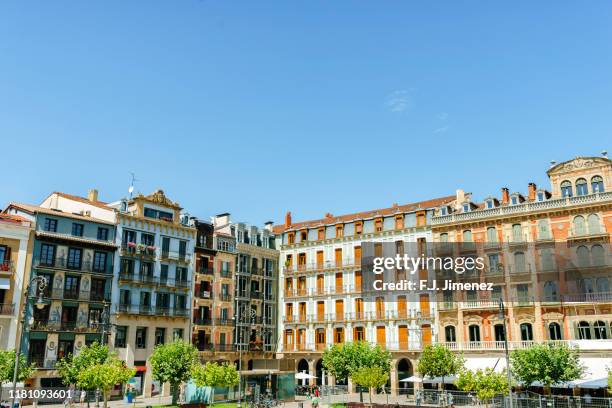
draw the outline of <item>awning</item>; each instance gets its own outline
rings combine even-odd
[[[464,367],[472,371],[475,371],[479,369],[483,370],[487,368],[493,368],[495,372],[501,373],[506,367],[506,363],[505,358],[495,357],[476,357],[472,358],[465,358]],[[450,376],[446,377],[437,377],[431,378],[427,377],[423,379],[423,383],[429,383],[438,384],[442,383],[451,384],[457,379],[456,376]]]
[[[568,382],[567,386],[583,388],[598,388],[607,387],[608,373],[608,368],[612,368],[612,358],[595,358],[581,357],[580,360],[585,368],[585,373],[581,379]]]
[[[419,377],[415,376],[410,376],[410,377],[400,380],[400,382],[406,382],[419,383],[423,382],[423,379]]]
[[[10,279],[8,278],[0,278],[0,289],[10,289]]]
[[[133,368],[137,371],[135,372],[146,372],[147,369],[146,366],[136,366]]]

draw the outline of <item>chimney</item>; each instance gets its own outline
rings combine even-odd
[[[509,203],[509,190],[506,186],[501,189],[502,193],[502,205],[505,205]]]
[[[268,221],[264,223],[264,229],[271,232],[273,228],[273,223],[272,221]]]
[[[90,189],[88,192],[88,200],[91,202],[97,202],[98,200],[98,190],[96,189]]]
[[[325,218],[333,218],[333,214],[329,213],[326,213],[325,216]]]
[[[528,184],[528,200],[531,201],[535,201],[536,195],[536,188],[537,188],[535,183],[532,182]]]
[[[289,210],[286,214],[285,219],[285,228],[289,228],[292,224],[291,212]]]
[[[463,189],[457,189],[456,192],[456,196],[455,207],[456,209],[460,209],[463,204],[463,203],[465,200],[465,193]]]

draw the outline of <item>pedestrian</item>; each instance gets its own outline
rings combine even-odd
[[[80,407],[83,407],[84,403],[85,403],[86,397],[87,394],[85,390],[81,390],[80,395]]]

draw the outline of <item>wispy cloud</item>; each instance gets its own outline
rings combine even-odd
[[[390,111],[394,113],[401,113],[409,109],[413,106],[413,102],[408,90],[398,90],[393,92],[387,96],[385,104]]]
[[[449,116],[447,112],[442,112],[437,115],[437,117],[438,119],[445,122],[446,121],[448,120],[448,116]]]
[[[433,131],[434,134],[440,133],[444,133],[448,131],[450,128],[449,126],[446,126],[438,128]]]

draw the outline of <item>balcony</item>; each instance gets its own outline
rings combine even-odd
[[[130,242],[126,243],[123,243],[120,248],[120,256],[136,256],[144,258],[153,259],[156,257],[156,252],[157,248],[152,245],[138,244]]]
[[[588,293],[569,295],[562,295],[563,302],[589,302],[608,303],[612,303],[612,292],[591,292],[593,293]]]
[[[34,356],[30,356],[28,357],[28,361],[29,363],[34,365],[35,368],[40,369],[54,369],[57,361],[56,359],[47,359],[42,355],[36,355]]]
[[[538,343],[547,344],[563,344],[573,348],[578,347],[581,351],[590,350],[612,350],[612,339],[604,339],[602,340],[544,340],[540,342],[534,341],[508,341],[508,349],[512,350],[528,348]],[[504,351],[504,341],[479,341],[469,342],[462,342],[464,343],[452,342],[445,342],[441,343],[447,348],[453,350],[464,350],[468,351],[479,350],[489,351],[487,350]]]
[[[187,255],[186,253],[170,251],[166,251],[162,250],[160,254],[160,259],[166,261],[172,261],[180,263],[190,263],[191,259]]]
[[[194,319],[194,325],[203,326],[212,326],[213,324],[213,319],[209,317],[207,318],[198,318]]]
[[[15,304],[0,304],[0,316],[11,316],[14,314],[15,308]]]
[[[232,326],[234,325],[234,321],[233,319],[223,318],[216,318],[218,319],[214,319],[214,321],[215,325],[220,326]]]
[[[35,268],[42,269],[55,269],[76,271],[87,272],[97,274],[113,274],[113,266],[109,263],[104,265],[96,264],[92,262],[81,262],[81,264],[70,262],[65,258],[46,259],[44,258],[35,258],[33,262]],[[108,257],[112,259],[112,256]]]
[[[232,344],[219,344],[208,343],[204,344],[197,345],[198,351],[203,352],[232,352],[237,351],[236,345]],[[207,362],[207,360],[203,360],[202,362]]]
[[[227,302],[231,301],[232,296],[230,294],[226,293],[222,293],[218,295],[218,300],[222,301]]]
[[[210,268],[206,265],[200,265],[200,266],[198,269],[198,273],[206,275],[210,275],[210,276],[214,275],[214,269],[212,268]]]
[[[79,290],[75,288],[73,289],[64,289],[63,292],[62,298],[64,299],[71,300],[75,300],[79,299]]]
[[[0,274],[7,274],[14,273],[14,265],[12,261],[10,260],[5,260],[1,262],[0,263]]]
[[[172,317],[181,317],[181,318],[190,316],[192,310],[185,308],[171,308],[163,306],[142,305],[136,304],[119,304],[117,307],[117,312],[122,313],[134,315],[165,316]]]
[[[221,270],[220,275],[223,278],[227,278],[231,279],[232,277],[232,272],[228,270]]]
[[[493,299],[475,299],[473,300],[468,300],[460,302],[460,307],[463,309],[484,309],[499,308],[499,300]]]

